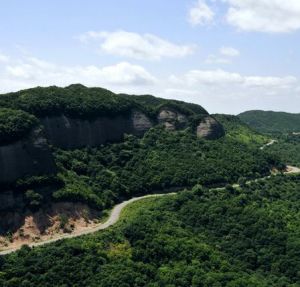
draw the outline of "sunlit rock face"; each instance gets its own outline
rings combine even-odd
[[[52,174],[56,172],[54,160],[46,140],[40,128],[36,128],[28,136],[23,139],[10,144],[0,146],[0,183],[8,183],[13,182],[20,178],[23,178],[27,176],[34,176]]]
[[[196,132],[198,137],[212,140],[220,138],[224,136],[225,134],[225,132],[223,126],[216,120],[212,117],[210,116],[206,116],[199,124],[197,127]]]
[[[166,129],[172,131],[178,129],[184,128],[187,126],[188,122],[188,120],[187,116],[179,112],[174,109],[168,108],[164,108],[160,110],[160,111],[157,118],[159,123],[164,125]]]

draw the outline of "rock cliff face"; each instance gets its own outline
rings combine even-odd
[[[206,116],[199,124],[197,127],[197,136],[201,138],[210,139],[210,140],[217,139],[225,135],[225,132],[223,126],[216,120],[212,117],[210,116]]]
[[[8,183],[13,182],[18,179],[27,176],[35,176],[55,173],[56,170],[54,160],[46,140],[43,136],[40,127],[32,131],[27,137],[14,143],[0,146],[0,166],[1,170],[0,175],[0,183]]]
[[[139,136],[152,127],[152,124],[149,118],[144,114],[138,111],[134,111],[127,115],[121,115],[114,117],[99,117],[91,121],[79,119],[73,119],[63,115],[55,117],[40,118],[41,122],[44,127],[46,136],[50,144],[65,149],[71,149],[89,146],[97,146],[109,142],[114,142],[121,141],[126,133]]]
[[[0,183],[10,183],[27,176],[43,175],[55,173],[55,163],[47,142],[59,148],[70,149],[79,148],[89,146],[96,146],[110,142],[116,142],[121,141],[126,133],[141,136],[154,125],[152,121],[143,113],[137,110],[135,110],[130,113],[113,117],[98,117],[92,121],[70,118],[63,115],[59,116],[40,118],[44,131],[39,128],[34,130],[27,137],[12,144],[0,146]],[[162,108],[157,115],[157,121],[162,124],[170,131],[184,128],[188,126],[188,117],[185,115],[171,108]],[[206,116],[199,124],[197,128],[197,136],[208,139],[216,139],[224,135],[223,127],[211,116]]]
[[[166,129],[172,131],[178,129],[185,128],[187,125],[188,121],[187,116],[173,109],[169,108],[164,108],[160,110],[160,111],[157,118],[158,118],[158,122],[164,125]]]

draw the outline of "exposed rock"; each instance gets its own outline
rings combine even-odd
[[[15,181],[20,178],[28,176],[36,176],[41,175],[52,174],[56,172],[54,160],[46,140],[44,137],[40,128],[36,128],[27,137],[14,143],[0,146],[0,183],[10,183]]]
[[[139,111],[135,110],[132,114],[132,119],[133,133],[137,135],[142,135],[153,126],[153,125],[149,118],[144,114]]]
[[[125,134],[133,134],[139,136],[143,135],[146,131],[152,127],[152,124],[149,118],[144,114],[138,111],[133,111],[131,114],[112,117],[99,117],[93,120],[86,120],[70,118],[63,115],[61,116],[41,118],[41,122],[45,129],[46,136],[49,142],[55,146],[66,149],[71,149],[89,146],[97,146],[109,142],[117,142],[122,140]]]
[[[225,135],[225,133],[222,125],[212,117],[210,116],[206,116],[199,124],[197,127],[197,136],[201,138],[210,139],[217,139]]]
[[[158,118],[159,123],[163,124],[167,130],[171,130],[172,131],[178,129],[185,128],[188,122],[187,116],[173,109],[168,108],[164,108],[160,110],[160,111],[157,118]]]

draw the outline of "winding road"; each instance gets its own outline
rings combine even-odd
[[[106,229],[111,226],[115,224],[119,219],[122,211],[126,206],[136,201],[148,198],[159,197],[165,196],[168,195],[174,195],[177,193],[172,193],[156,194],[152,194],[139,197],[136,197],[116,205],[112,210],[109,217],[106,222],[97,225],[79,232],[76,232],[69,234],[58,235],[50,239],[32,243],[28,244],[29,247],[35,247],[40,246],[58,241],[63,239],[72,238],[96,232],[100,230]],[[6,255],[14,252],[20,249],[22,247],[20,246],[12,248],[1,251],[0,250],[0,255]]]
[[[63,239],[72,238],[84,235],[89,234],[102,230],[106,229],[111,226],[115,224],[119,219],[122,211],[126,206],[136,201],[148,198],[155,197],[160,197],[170,195],[174,195],[177,193],[171,192],[173,193],[156,194],[152,194],[134,198],[125,201],[115,206],[112,210],[109,217],[106,222],[98,224],[95,226],[80,231],[74,232],[70,234],[57,235],[50,239],[45,240],[28,244],[29,247],[35,247],[40,246],[58,241]],[[10,248],[0,251],[0,255],[6,255],[14,252],[20,249],[21,245],[16,247]],[[285,174],[289,174],[300,173],[300,168],[291,166],[287,166],[287,170],[286,170]],[[273,140],[260,148],[262,149],[266,146],[271,145],[277,141]],[[259,179],[257,179],[246,182],[248,184]],[[239,187],[239,184],[233,184],[233,187]],[[269,177],[265,177],[264,179]]]
[[[278,141],[273,139],[271,140],[267,143],[260,147],[261,151],[262,150],[266,147],[272,145]]]

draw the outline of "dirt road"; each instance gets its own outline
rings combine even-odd
[[[125,207],[133,202],[147,198],[155,197],[159,197],[169,195],[173,195],[177,193],[167,193],[165,194],[155,194],[132,198],[132,199],[125,201],[115,206],[106,222],[102,223],[99,224],[95,227],[88,228],[82,231],[69,234],[58,235],[48,240],[41,241],[28,244],[28,246],[33,247],[40,246],[58,241],[63,239],[72,238],[80,236],[87,234],[93,233],[97,231],[105,229],[113,225],[119,220],[121,212]],[[1,251],[0,250],[0,255],[5,255],[16,251],[22,247],[20,246],[12,248]]]
[[[115,224],[119,220],[121,212],[125,207],[133,202],[147,198],[154,197],[159,197],[177,194],[173,192],[173,193],[160,194],[144,195],[146,196],[136,197],[131,199],[123,202],[115,206],[106,222],[99,224],[96,226],[91,227],[79,232],[75,232],[70,234],[66,234],[54,236],[53,238],[38,242],[33,243],[27,245],[33,247],[41,246],[47,244],[55,242],[63,239],[72,238],[92,233],[105,229]],[[300,168],[291,166],[287,166],[287,171],[284,173],[287,174],[300,173]],[[0,250],[0,255],[5,255],[16,251],[22,247],[19,246],[1,251]],[[237,188],[239,185],[234,183],[233,187]],[[248,184],[259,179],[255,180],[249,181],[246,183]],[[270,176],[263,178],[264,179],[269,178]]]

